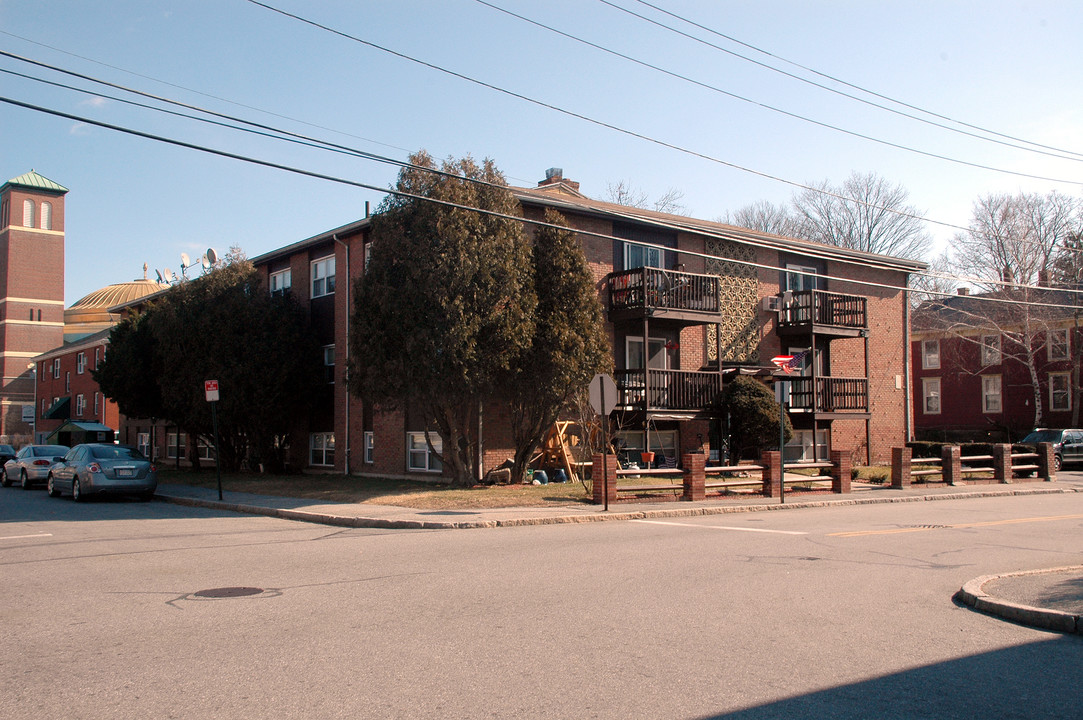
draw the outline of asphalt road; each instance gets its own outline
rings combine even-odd
[[[157,503],[101,501],[84,504],[46,498],[45,492],[2,489],[0,507],[0,718],[346,718],[497,717],[622,718],[1079,718],[1083,710],[1078,691],[1083,640],[1013,625],[952,603],[953,592],[976,575],[1083,563],[1083,493],[814,509],[669,520],[450,531],[348,530]]]

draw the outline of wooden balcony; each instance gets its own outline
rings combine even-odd
[[[716,403],[722,388],[722,377],[716,372],[687,371],[652,369],[648,371],[636,370],[615,370],[614,377],[618,391],[617,408],[628,410],[698,412],[708,409]]]
[[[868,413],[868,378],[818,377],[808,377],[796,376],[791,378],[784,378],[790,382],[790,396],[789,411],[796,413],[812,413],[819,419],[858,417]]]
[[[859,337],[868,333],[867,298],[862,296],[846,295],[817,290],[793,292],[791,301],[779,313],[778,334],[788,336],[814,334],[842,337]]]
[[[699,324],[717,321],[719,313],[719,277],[712,275],[704,275],[673,271],[650,267],[644,267],[608,275],[607,280],[609,291],[609,318],[611,322],[647,318],[675,321],[680,324]]]

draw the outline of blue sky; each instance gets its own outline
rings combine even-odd
[[[624,181],[653,199],[675,187],[692,215],[713,220],[755,200],[788,201],[795,187],[732,167],[725,162],[796,183],[843,180],[853,171],[874,172],[908,189],[912,203],[931,219],[964,226],[977,196],[993,192],[1081,192],[1083,163],[996,145],[893,115],[787,78],[645,22],[596,0],[490,0],[493,4],[653,65],[761,104],[753,105],[604,53],[469,0],[372,2],[267,0],[271,4],[344,33],[562,109],[682,148],[684,153],[482,87],[239,0],[215,2],[0,0],[0,50],[129,87],[400,160],[421,147],[438,156],[492,157],[513,184],[533,186],[549,167],[560,167],[589,196],[605,199],[608,184]],[[652,0],[653,4],[777,56],[772,58],[668,17],[634,0],[610,0],[731,50],[808,77],[782,58],[951,118],[1059,149],[1083,153],[1083,58],[1079,50],[1083,4],[1075,2],[719,2]],[[104,285],[142,277],[142,267],[178,269],[180,254],[238,245],[251,257],[359,218],[382,194],[178,148],[0,103],[0,175],[5,181],[32,169],[67,187],[67,304]],[[214,127],[0,73],[0,95],[62,112],[380,187],[392,185],[396,172],[391,166]],[[864,140],[761,108],[768,105],[877,139],[981,165],[1071,182],[1040,180],[961,165]],[[2,57],[0,68],[89,88],[90,84]],[[942,248],[956,231],[929,225]]]

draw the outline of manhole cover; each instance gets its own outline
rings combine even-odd
[[[192,594],[197,597],[208,598],[227,598],[257,595],[263,593],[263,589],[254,587],[224,587],[198,591]]]

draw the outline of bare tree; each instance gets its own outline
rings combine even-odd
[[[615,183],[607,183],[606,199],[610,202],[622,205],[644,209],[652,209],[659,212],[682,215],[688,215],[688,209],[682,202],[685,193],[675,188],[670,188],[654,202],[650,202],[646,192],[638,188],[633,187],[628,181],[622,180]]]
[[[953,271],[954,266],[950,251],[946,250],[928,262],[928,270],[924,273],[911,274],[909,285],[911,306],[916,308],[923,303],[945,297],[955,293],[958,283]]]
[[[760,200],[740,208],[732,214],[728,213],[720,220],[727,224],[773,234],[792,237],[796,236],[799,230],[796,218],[792,212],[784,205],[776,205],[766,200]]]

